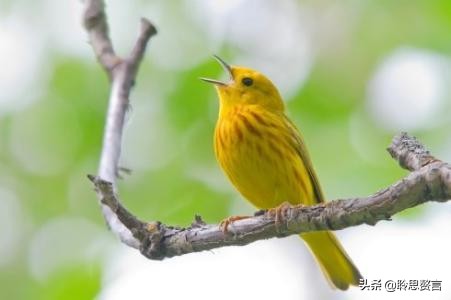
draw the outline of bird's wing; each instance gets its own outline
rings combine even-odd
[[[284,116],[288,129],[290,136],[291,134],[290,140],[290,144],[298,154],[305,167],[307,171],[313,188],[314,196],[314,203],[319,203],[324,202],[324,196],[312,164],[311,160],[304,142],[302,137],[299,131],[294,124],[288,117]]]

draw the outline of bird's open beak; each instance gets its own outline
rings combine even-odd
[[[229,83],[233,81],[233,75],[232,70],[230,65],[229,65],[217,55],[213,55],[213,56],[220,64],[223,68],[229,75],[229,82],[225,82],[218,80],[206,78],[201,77],[200,79],[206,82],[212,83],[216,85],[226,86],[230,84]]]

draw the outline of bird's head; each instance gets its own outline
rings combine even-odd
[[[229,80],[227,82],[208,78],[200,78],[205,81],[214,84],[217,90],[220,100],[221,108],[229,108],[238,105],[258,105],[266,109],[274,111],[283,111],[284,105],[280,95],[274,84],[266,77],[262,74],[254,70],[244,67],[227,65],[227,63],[217,56],[214,56],[216,60],[220,63],[229,76]]]

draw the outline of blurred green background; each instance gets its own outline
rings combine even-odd
[[[244,65],[260,70],[275,81],[286,101],[288,113],[303,133],[324,190],[329,199],[371,194],[407,174],[384,151],[395,133],[405,130],[419,138],[439,158],[451,160],[451,96],[449,87],[451,77],[451,1],[262,1],[226,0],[128,1],[106,1],[113,42],[119,55],[126,55],[134,42],[140,17],[145,16],[156,24],[160,33],[151,41],[131,97],[132,107],[127,117],[121,165],[134,171],[119,183],[121,197],[128,208],[142,219],[181,225],[188,225],[197,213],[208,222],[217,222],[228,215],[252,213],[253,209],[243,201],[226,180],[216,164],[212,147],[212,138],[218,107],[215,90],[197,77],[221,78],[224,74],[210,54],[218,54],[231,64]],[[0,1],[0,299],[113,299],[104,293],[105,286],[127,286],[110,278],[120,278],[120,273],[110,272],[111,261],[117,262],[126,250],[106,228],[86,174],[96,172],[100,150],[109,89],[107,77],[96,62],[81,23],[82,5],[78,0]],[[407,233],[409,226],[427,221],[429,205],[404,212],[387,226],[387,234],[399,221]],[[312,262],[301,269],[312,269],[322,289],[328,289]],[[358,258],[360,265],[377,261],[369,254]],[[355,296],[324,292],[327,297],[350,299]],[[364,237],[369,227],[362,227],[355,236]],[[196,291],[185,290],[185,298],[195,298]],[[184,268],[185,263],[180,260],[172,263],[174,268]],[[406,273],[390,279],[424,279],[406,277]],[[436,211],[449,209],[449,204],[441,204]],[[443,262],[450,266],[449,257],[437,257]],[[431,241],[423,240],[424,245],[434,246]],[[203,260],[202,256],[192,255],[193,259]],[[373,274],[367,265],[365,274]],[[377,232],[378,225],[369,232]]]

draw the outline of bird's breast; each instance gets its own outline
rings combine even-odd
[[[289,142],[290,138],[282,119],[276,114],[257,109],[241,108],[220,116],[217,123],[215,133],[215,151],[217,159],[225,173],[241,194],[257,207],[262,208],[268,208],[276,206],[285,201],[298,203],[301,192],[299,180],[303,180],[302,170],[298,167],[303,166],[298,156]]]

